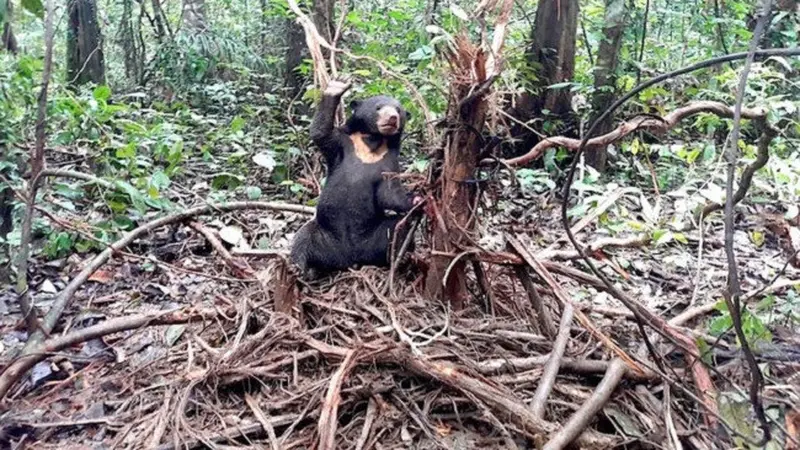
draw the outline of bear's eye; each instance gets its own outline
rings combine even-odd
[[[380,105],[376,107],[376,111],[380,111],[382,109],[382,105],[381,107]]]

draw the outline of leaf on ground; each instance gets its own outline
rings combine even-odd
[[[113,279],[113,275],[110,271],[98,270],[93,273],[87,280],[105,284],[106,284]]]
[[[172,325],[167,328],[165,335],[167,345],[171,347],[178,341],[184,332],[187,326],[180,324],[177,325]]]
[[[243,230],[240,227],[231,225],[223,228],[219,231],[220,238],[224,241],[230,244],[235,246],[239,244],[244,238]]]

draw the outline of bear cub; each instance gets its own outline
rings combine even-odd
[[[308,280],[324,274],[358,265],[386,266],[389,262],[389,252],[395,228],[402,216],[385,214],[387,210],[402,214],[408,212],[417,203],[398,180],[385,177],[385,173],[400,172],[399,156],[402,134],[409,115],[396,99],[381,95],[350,103],[351,115],[343,127],[335,128],[334,121],[336,110],[343,95],[352,86],[347,79],[332,80],[325,90],[311,125],[311,138],[323,155],[327,171],[327,181],[322,190],[315,217],[300,228],[293,241],[290,258]],[[402,243],[409,230],[399,230],[398,242]]]

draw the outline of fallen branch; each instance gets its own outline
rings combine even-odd
[[[270,440],[271,450],[280,450],[280,446],[273,426],[270,420],[259,406],[256,400],[249,393],[245,393],[245,401],[258,421],[262,426]]]
[[[37,193],[39,189],[41,174],[45,166],[46,123],[48,90],[52,69],[53,41],[53,24],[54,6],[52,0],[48,0],[46,4],[45,27],[45,45],[44,66],[42,74],[42,82],[37,100],[37,118],[35,124],[35,144],[30,155],[30,176],[28,182],[28,192],[25,201],[25,212],[21,226],[19,250],[17,257],[17,277],[16,290],[18,302],[25,323],[30,334],[40,332],[40,326],[32,297],[29,290],[28,279],[28,261],[31,245],[33,222]]]
[[[573,414],[561,430],[544,446],[544,450],[560,450],[566,447],[582,434],[594,417],[605,405],[626,371],[626,364],[620,358],[615,358],[611,363],[605,375],[590,398],[582,405],[580,409]]]
[[[520,241],[514,236],[508,235],[506,239],[522,257],[525,262],[532,268],[553,291],[557,300],[562,304],[562,308],[566,311],[567,305],[571,305],[578,320],[589,332],[609,350],[627,362],[631,369],[640,373],[645,373],[644,369],[609,337],[602,333],[586,315],[578,309],[575,309],[573,304],[562,287],[558,284],[544,265],[534,257]]]
[[[115,189],[116,187],[114,183],[93,175],[73,170],[59,169],[44,169],[40,175],[43,177],[70,178],[96,184],[108,189]]]
[[[537,316],[539,328],[543,334],[552,339],[555,338],[557,332],[549,313],[546,308],[542,299],[528,272],[528,268],[521,265],[515,267],[515,272],[527,293],[531,304]]]
[[[632,236],[624,238],[600,238],[586,246],[586,252],[591,255],[608,248],[630,248],[641,247],[649,244],[651,240],[650,236],[644,234],[637,236]],[[536,254],[536,259],[559,260],[571,260],[580,258],[580,254],[574,250],[551,250],[547,249]]]
[[[535,392],[531,407],[532,413],[539,418],[544,418],[547,399],[551,391],[556,380],[570,334],[574,309],[571,303],[564,303],[563,310],[558,334],[553,345],[553,347],[543,371],[539,384]]]
[[[479,373],[487,375],[494,375],[507,372],[522,372],[532,370],[544,366],[549,359],[549,355],[536,356],[519,358],[508,358],[492,359],[480,362],[474,367]],[[608,361],[594,360],[587,360],[563,357],[559,369],[565,373],[576,373],[586,375],[595,375],[605,373],[608,369],[609,365]],[[649,371],[643,374],[638,373],[628,369],[625,375],[626,378],[634,381],[651,381],[659,378],[655,374]]]
[[[734,194],[734,183],[739,155],[738,141],[743,113],[742,108],[749,74],[761,36],[766,30],[771,19],[771,0],[763,0],[761,10],[756,10],[757,20],[750,43],[747,57],[739,79],[735,102],[733,124],[726,154],[727,165],[726,182],[726,198],[724,208],[724,233],[725,251],[728,271],[727,286],[723,293],[741,349],[750,372],[749,398],[762,432],[761,438],[755,446],[760,447],[771,441],[771,428],[767,419],[761,399],[761,392],[764,382],[764,377],[752,351],[742,325],[741,289],[734,245],[734,234],[735,230],[734,205],[743,198],[751,182],[754,171],[745,172],[738,190]],[[753,165],[765,164],[768,157],[768,145],[772,137],[766,128],[759,146],[759,157]],[[749,176],[745,181],[744,175]]]
[[[185,221],[197,216],[214,212],[228,212],[249,209],[254,209],[293,212],[303,214],[313,214],[314,209],[306,206],[269,202],[231,202],[231,203],[215,205],[210,204],[193,208],[148,222],[127,233],[121,238],[92,259],[81,271],[55,298],[53,304],[41,324],[41,330],[31,336],[23,350],[23,356],[37,351],[37,347],[44,337],[43,331],[48,334],[52,331],[64,310],[68,307],[75,293],[91,275],[110,259],[114,253],[118,252],[143,235],[162,226]]]
[[[318,424],[318,429],[319,443],[318,450],[334,450],[336,433],[338,425],[338,408],[341,401],[341,390],[344,380],[353,367],[356,360],[357,350],[349,350],[343,361],[331,379],[327,393],[321,411]]]
[[[176,443],[169,443],[160,445],[156,450],[188,450],[201,447],[210,443],[217,443],[234,441],[243,437],[253,436],[258,435],[263,432],[263,425],[259,422],[243,425],[238,425],[227,428],[212,436],[207,436],[202,439],[195,437]],[[271,417],[270,425],[273,427],[280,427],[292,424],[297,420],[298,415],[292,414]]]
[[[71,346],[111,334],[147,326],[181,324],[212,319],[224,318],[229,315],[227,312],[214,309],[205,309],[201,310],[191,309],[182,309],[180,310],[136,315],[111,319],[95,325],[80,329],[65,335],[49,339],[38,346],[34,352],[30,352],[13,360],[0,375],[0,401],[2,401],[10,389],[29,369],[39,362],[44,360],[52,354],[63,350]]]
[[[355,446],[355,450],[363,450],[366,443],[369,438],[375,418],[377,414],[377,405],[374,399],[370,398],[368,404],[363,426],[361,434]]]
[[[215,250],[219,253],[223,260],[238,278],[251,278],[255,275],[255,271],[245,262],[235,260],[229,251],[224,246],[214,232],[198,222],[190,222],[190,227],[194,229],[205,237]]]
[[[701,362],[701,355],[694,339],[652,312],[633,298],[598,278],[575,269],[551,262],[540,262],[541,266],[547,270],[571,277],[583,283],[607,292],[622,302],[634,315],[637,320],[641,320],[653,329],[660,333],[686,352],[685,357],[687,365],[691,368],[695,385],[706,409],[712,413],[705,418],[709,424],[715,424],[718,416],[716,402],[716,390],[707,368]],[[492,253],[484,252],[477,255],[479,259],[497,264],[515,265],[522,264],[530,264],[535,261],[526,259],[514,254],[498,252]],[[520,248],[515,246],[515,250],[521,250],[528,255],[532,256],[519,242]],[[578,315],[579,320],[584,315],[581,311]],[[598,333],[599,338],[603,337],[602,333]],[[610,345],[618,347],[610,341]],[[637,363],[634,367],[640,367]]]
[[[683,120],[701,113],[711,113],[724,118],[733,118],[734,112],[732,107],[719,102],[703,101],[701,102],[693,102],[670,113],[662,119],[658,119],[651,116],[638,117],[623,123],[609,133],[588,140],[586,147],[593,149],[602,148],[620,140],[633,132],[641,130],[656,134],[663,134],[670,130]],[[526,164],[540,157],[550,148],[559,147],[574,151],[578,150],[582,140],[558,136],[546,138],[538,143],[526,154],[503,161],[510,166],[517,166]],[[742,110],[742,117],[749,119],[762,119],[766,117],[766,110],[759,108],[751,109],[747,108]],[[480,165],[487,165],[492,163],[493,159],[484,159]]]
[[[494,385],[469,375],[468,369],[451,364],[435,362],[416,356],[406,349],[393,343],[388,349],[375,353],[374,359],[378,362],[396,364],[418,375],[433,379],[468,396],[473,396],[488,405],[494,412],[506,417],[531,438],[542,434],[551,435],[557,432],[557,425],[535,417],[527,406],[518,401],[515,395],[501,386]],[[577,441],[581,448],[609,448],[617,439],[592,431],[588,431],[578,436]],[[309,337],[303,340],[308,346],[329,357],[344,358],[349,354],[349,349],[333,346]],[[364,362],[371,363],[368,358],[363,358]]]
[[[764,167],[768,161],[769,157],[769,146],[774,138],[777,134],[777,130],[767,124],[766,116],[757,120],[758,126],[761,130],[761,135],[758,141],[756,159],[744,169],[736,191],[733,197],[733,205],[737,204],[743,200],[751,185],[754,173]],[[696,212],[694,218],[696,223],[698,223],[706,218],[712,213],[723,209],[723,205],[718,203],[708,203],[701,209]]]

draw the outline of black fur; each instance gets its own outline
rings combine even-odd
[[[307,278],[315,278],[322,274],[358,265],[387,266],[391,237],[401,216],[387,216],[386,210],[404,213],[412,209],[412,201],[408,192],[398,180],[387,179],[383,174],[387,172],[400,172],[399,157],[401,136],[408,114],[397,100],[382,95],[351,103],[352,114],[343,127],[333,128],[335,112],[342,96],[325,94],[322,99],[311,125],[311,137],[324,156],[327,168],[327,180],[318,203],[316,216],[299,230],[292,245],[291,258]],[[388,136],[381,134],[378,125],[379,110],[386,106],[395,107],[397,114],[396,133]],[[368,164],[358,157],[353,139],[360,135],[370,151],[368,156],[376,159],[384,144],[387,151],[380,160]],[[408,230],[401,230],[397,245],[401,245]]]

